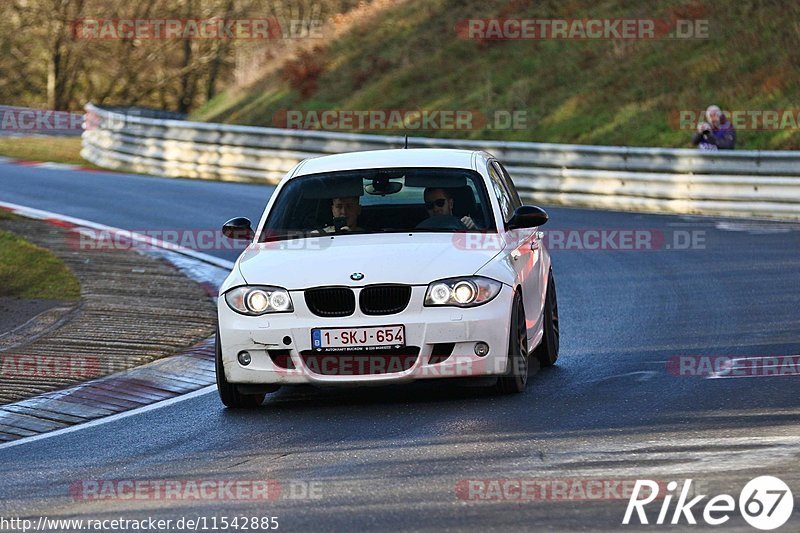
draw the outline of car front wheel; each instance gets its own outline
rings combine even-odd
[[[505,374],[499,377],[497,384],[498,392],[503,394],[520,393],[524,391],[527,385],[528,371],[527,334],[525,314],[521,296],[518,292],[514,295],[509,331],[508,354],[508,367]]]
[[[217,330],[215,338],[215,358],[216,380],[219,395],[221,400],[224,405],[230,408],[255,408],[261,405],[265,397],[265,394],[241,394],[237,389],[236,385],[229,383],[226,379],[222,362],[222,357],[219,330]]]
[[[543,314],[543,337],[541,342],[534,353],[541,367],[552,366],[556,361],[558,357],[560,338],[557,300],[555,283],[552,271],[551,269],[548,276],[548,282],[545,302]]]

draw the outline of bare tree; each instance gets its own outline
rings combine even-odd
[[[186,112],[213,98],[220,88],[233,82],[237,50],[252,50],[255,59],[248,68],[259,69],[266,59],[280,57],[283,44],[279,40],[247,41],[223,38],[140,38],[117,34],[109,38],[91,38],[80,31],[82,20],[111,21],[118,19],[182,19],[219,18],[223,23],[240,18],[273,18],[284,32],[291,30],[293,21],[325,18],[357,4],[359,0],[141,0],[123,3],[100,0],[0,0],[0,104],[44,106],[60,110],[77,110],[89,100],[99,104],[153,106]]]

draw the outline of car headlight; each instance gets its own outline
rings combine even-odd
[[[449,278],[433,282],[428,287],[424,302],[424,306],[442,306],[473,307],[489,302],[499,293],[502,286],[500,282],[487,278],[476,276],[471,277]]]
[[[231,309],[239,313],[247,315],[260,315],[270,313],[293,312],[293,307],[290,295],[285,289],[267,286],[243,286],[232,289],[225,293],[225,300]]]

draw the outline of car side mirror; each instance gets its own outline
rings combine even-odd
[[[524,205],[517,208],[508,224],[508,229],[510,230],[514,229],[538,227],[544,225],[549,219],[548,215],[545,210],[537,206],[528,205]]]
[[[237,217],[229,220],[223,225],[222,230],[223,235],[231,239],[242,240],[252,240],[254,236],[254,232],[251,225],[251,221],[245,217]]]

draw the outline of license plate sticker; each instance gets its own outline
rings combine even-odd
[[[392,347],[399,348],[405,346],[405,333],[403,324],[390,326],[354,328],[316,328],[311,330],[313,350],[364,350],[374,348]]]

